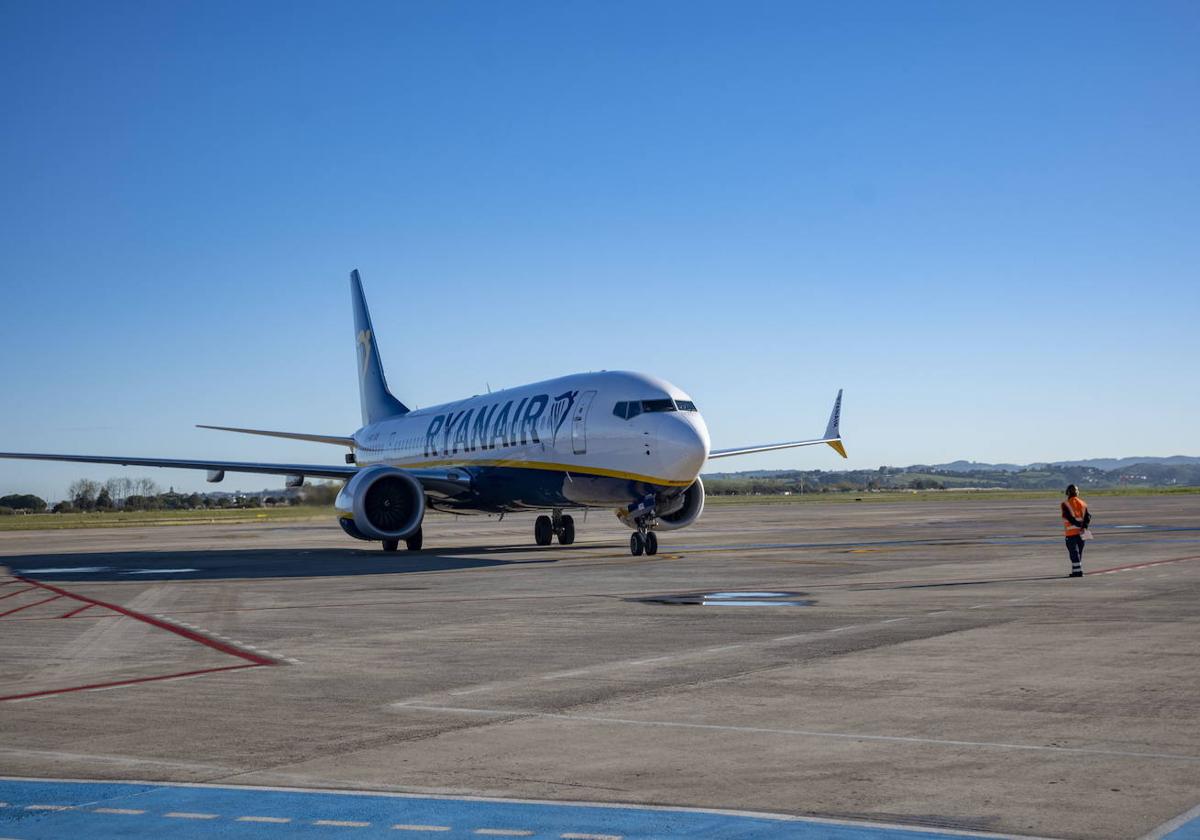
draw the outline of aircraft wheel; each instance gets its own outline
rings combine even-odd
[[[550,517],[545,515],[539,515],[535,521],[534,531],[535,543],[540,546],[545,546],[550,545],[553,539],[553,525]]]
[[[630,551],[633,556],[641,556],[644,550],[645,545],[642,534],[638,532],[634,532],[630,538]]]
[[[658,541],[656,533],[653,531],[648,531],[645,535],[644,539],[645,543],[645,555],[656,555],[658,548]]]
[[[399,540],[395,539],[386,539],[382,541],[383,552],[394,552],[398,550]]]
[[[569,515],[565,515],[561,517],[561,528],[558,534],[558,538],[560,545],[571,545],[575,539],[575,528],[573,518]]]
[[[423,544],[423,528],[418,528],[414,534],[405,539],[406,546],[409,551],[417,551],[421,549]]]

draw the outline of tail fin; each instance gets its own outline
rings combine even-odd
[[[351,271],[351,285],[357,347],[362,421],[364,426],[391,417],[408,413],[409,409],[395,398],[388,389],[358,270]]]

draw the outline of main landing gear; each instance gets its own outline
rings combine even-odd
[[[417,551],[421,549],[423,544],[423,528],[418,528],[415,532],[404,540],[407,550],[412,551]],[[396,539],[386,539],[382,541],[382,547],[385,552],[397,552],[400,540]]]
[[[565,515],[557,509],[552,512],[552,516],[541,515],[536,518],[534,529],[535,543],[540,546],[546,546],[551,544],[556,535],[561,546],[573,544],[575,537],[575,529],[573,517],[569,515]]]

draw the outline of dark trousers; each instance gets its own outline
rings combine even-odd
[[[1085,543],[1081,536],[1077,535],[1073,535],[1065,538],[1067,548],[1070,558],[1072,566],[1072,571],[1081,570],[1082,559]]]

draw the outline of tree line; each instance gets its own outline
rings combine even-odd
[[[272,493],[180,493],[171,488],[165,491],[151,479],[117,477],[103,482],[80,478],[69,485],[65,499],[51,506],[43,499],[33,494],[11,494],[0,498],[0,515],[20,513],[41,513],[49,510],[54,513],[248,508],[284,505],[331,505],[341,487],[341,482],[322,482]]]

